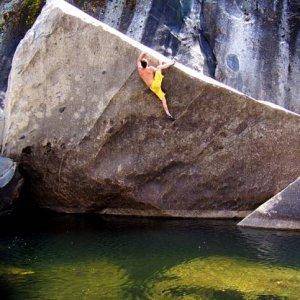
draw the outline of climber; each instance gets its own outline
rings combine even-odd
[[[169,111],[166,100],[165,95],[161,88],[162,80],[164,76],[162,75],[161,70],[169,67],[175,64],[175,60],[172,60],[170,63],[160,62],[158,66],[157,67],[151,66],[148,64],[147,55],[146,53],[141,53],[137,61],[137,65],[139,74],[142,79],[152,92],[156,94],[158,98],[162,101],[163,107],[167,115],[170,120],[175,120]]]

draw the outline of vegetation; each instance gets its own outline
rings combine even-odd
[[[4,21],[0,19],[0,34],[3,30],[4,26]]]
[[[27,12],[26,21],[26,25],[30,27],[31,26],[32,26],[36,19],[41,9],[45,2],[45,0],[25,0],[24,3],[24,8]]]

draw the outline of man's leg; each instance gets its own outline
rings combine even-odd
[[[163,105],[163,107],[167,115],[170,119],[175,120],[175,118],[170,114],[167,104],[166,98],[164,96],[161,100]]]

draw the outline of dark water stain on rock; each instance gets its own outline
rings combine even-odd
[[[227,55],[226,59],[227,65],[230,69],[236,72],[239,70],[239,62],[238,57],[234,54],[231,54]]]

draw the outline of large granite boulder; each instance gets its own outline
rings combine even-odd
[[[253,212],[239,223],[238,224],[239,226],[248,227],[266,228],[283,229],[295,229],[300,230],[300,176],[298,179],[289,185],[283,190],[259,207]]]
[[[4,138],[4,153],[20,161],[30,188],[31,197],[42,207],[65,212],[95,212],[116,214],[189,216],[202,217],[239,217],[244,216],[274,195],[299,175],[300,165],[300,116],[273,104],[252,99],[180,64],[175,65],[166,72],[163,87],[167,92],[170,109],[177,119],[174,123],[166,119],[160,103],[141,81],[136,70],[136,59],[142,50],[148,50],[155,62],[162,56],[63,1],[51,0],[46,6],[34,25],[21,42],[14,56],[6,100],[6,118]]]
[[[260,0],[256,1],[242,0],[191,0],[187,1],[175,0],[128,0],[124,1],[114,0],[67,0],[101,21],[167,56],[171,55],[184,64],[233,87],[252,97],[273,102],[300,114],[300,86],[299,82],[300,74],[300,56],[297,50],[300,46],[299,21],[299,1]],[[0,90],[5,91],[13,53],[18,43],[32,24],[46,0],[3,0],[0,4]]]
[[[5,157],[0,157],[0,216],[8,214],[12,212],[15,207],[17,203],[23,182],[23,180],[19,173],[16,169],[17,164],[10,159]]]

